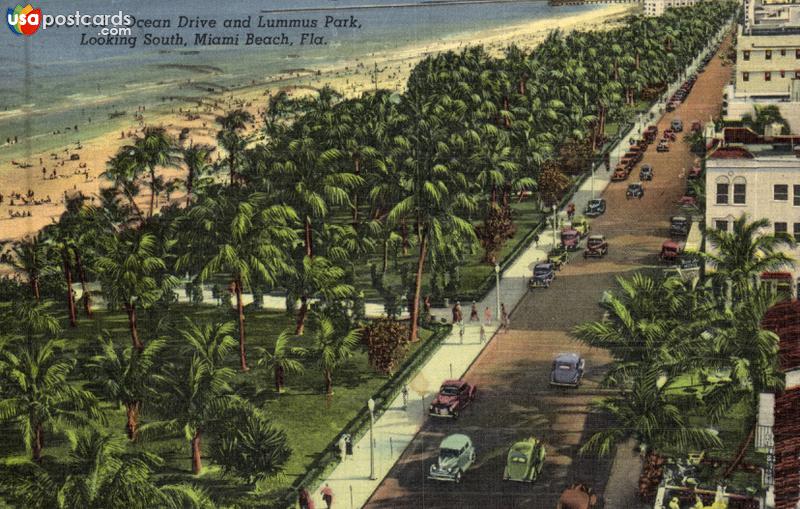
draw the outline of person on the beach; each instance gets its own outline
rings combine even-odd
[[[471,310],[470,321],[479,321],[479,316],[476,302],[474,300],[472,303]]]

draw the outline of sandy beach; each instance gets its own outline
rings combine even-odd
[[[494,55],[499,55],[511,43],[527,49],[534,47],[552,30],[586,30],[611,28],[636,7],[630,4],[607,5],[589,13],[560,17],[478,32],[466,32],[429,44],[412,45],[385,53],[375,53],[366,58],[327,64],[314,69],[299,69],[245,84],[234,90],[223,93],[210,92],[195,104],[172,104],[168,106],[142,105],[138,112],[129,112],[121,129],[117,118],[105,134],[88,139],[81,138],[78,131],[55,134],[65,140],[57,150],[37,151],[33,149],[28,157],[19,156],[19,147],[0,139],[0,242],[18,239],[36,232],[57,219],[62,212],[64,194],[80,192],[89,197],[96,196],[100,188],[108,184],[99,175],[104,171],[106,162],[116,151],[145,126],[164,126],[177,140],[181,130],[189,130],[184,142],[215,144],[216,125],[214,117],[234,108],[246,108],[258,119],[249,129],[258,131],[269,95],[281,89],[300,96],[326,84],[351,97],[376,86],[374,68],[378,68],[377,87],[402,91],[409,73],[416,63],[430,54],[451,50],[458,50],[464,46],[482,44]],[[184,172],[180,169],[161,170],[166,181],[182,178]],[[150,198],[144,188],[141,197],[143,203]],[[169,199],[180,199],[181,192],[173,192]],[[16,143],[23,147],[26,140],[19,138]],[[163,195],[159,197],[162,206],[168,197]],[[80,139],[80,145],[72,141]]]

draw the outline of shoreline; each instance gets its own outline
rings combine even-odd
[[[481,44],[485,46],[490,54],[499,55],[511,43],[526,49],[534,47],[553,30],[604,29],[637,9],[630,4],[613,4],[596,10],[571,16],[539,19],[513,26],[462,32],[439,41],[430,41],[362,56],[348,57],[310,69],[289,69],[261,80],[248,80],[240,85],[219,91],[198,93],[194,103],[188,101],[147,104],[140,111],[142,122],[133,121],[131,110],[123,117],[98,120],[92,126],[82,126],[83,131],[52,134],[52,144],[35,143],[46,134],[18,140],[19,149],[10,151],[7,144],[0,151],[0,193],[3,197],[0,207],[0,242],[15,240],[35,233],[58,218],[63,210],[62,200],[65,194],[80,192],[89,197],[96,197],[99,190],[107,185],[99,176],[105,170],[105,163],[141,126],[163,126],[177,139],[182,128],[190,130],[186,142],[210,144],[216,146],[214,117],[224,111],[238,107],[249,110],[258,119],[250,129],[259,129],[268,96],[283,89],[294,95],[302,95],[326,85],[334,87],[346,97],[357,95],[376,86],[373,76],[374,65],[378,65],[377,87],[403,92],[409,73],[415,64],[429,55]],[[29,189],[35,192],[31,201],[48,202],[37,205],[20,205],[21,199],[16,198],[10,207],[10,193],[15,192],[25,197]],[[181,178],[184,172],[180,169],[163,169],[158,173],[167,180]],[[25,146],[34,146],[30,157],[22,157]],[[10,218],[10,213],[30,213],[31,217]],[[84,137],[84,132],[99,129],[100,133]],[[146,190],[139,199],[149,200]],[[182,193],[175,192],[171,198],[177,199]],[[80,138],[80,149],[74,142]],[[109,100],[105,98],[92,104]],[[19,164],[31,164],[24,168]]]

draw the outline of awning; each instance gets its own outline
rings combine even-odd
[[[792,274],[789,272],[763,272],[760,276],[760,280],[780,280],[787,281],[791,282],[792,278]]]

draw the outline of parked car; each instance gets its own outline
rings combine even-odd
[[[444,438],[440,444],[438,457],[436,463],[431,465],[428,476],[429,479],[444,481],[460,482],[464,473],[475,463],[476,457],[476,453],[472,441],[468,436],[461,434],[453,434]]]
[[[555,277],[555,269],[553,263],[547,262],[543,262],[535,265],[533,271],[533,276],[529,281],[529,288],[531,289],[539,287],[543,287],[548,288]],[[577,236],[577,231],[575,235]]]
[[[615,168],[614,172],[611,177],[611,181],[622,181],[628,179],[629,171],[621,164]]]
[[[578,249],[580,240],[580,235],[578,231],[571,227],[562,229],[560,236],[561,238],[561,244],[563,248],[569,251],[573,251]],[[535,269],[534,274],[535,276]]]
[[[599,199],[593,199],[589,200],[585,209],[584,214],[589,217],[597,217],[601,215],[605,212],[606,208],[606,200],[601,198]]]
[[[662,137],[662,139],[670,141],[675,141],[677,137],[675,131],[671,128],[669,128],[664,130]]]
[[[658,134],[658,130],[657,126],[653,125],[649,126],[648,126],[644,132],[644,135],[645,139],[652,143],[656,139]]]
[[[682,216],[673,216],[670,220],[670,236],[675,237],[684,237],[688,235],[690,227],[690,222],[686,217]]]
[[[669,145],[667,141],[663,139],[658,143],[657,148],[657,152],[668,152],[669,150]]]
[[[641,182],[637,183],[629,184],[626,193],[626,198],[639,198],[639,199],[643,198],[644,193],[644,189],[642,183]]]
[[[654,173],[652,165],[648,164],[643,164],[640,169],[639,176],[640,181],[650,181],[653,179]]]
[[[599,499],[591,488],[581,483],[576,483],[571,485],[563,491],[557,503],[556,509],[593,509],[598,507]]]
[[[562,353],[557,355],[552,364],[550,380],[550,385],[559,386],[578,387],[583,377],[585,365],[585,360],[576,353]]]
[[[476,387],[462,380],[446,380],[441,386],[438,394],[429,407],[429,415],[437,417],[443,417],[457,419],[460,412],[475,399]]]
[[[670,128],[675,132],[682,132],[683,130],[683,125],[682,120],[678,119],[673,119],[670,125]]]
[[[668,240],[662,243],[661,250],[659,257],[663,262],[672,263],[676,263],[679,259],[682,252],[682,246],[678,243],[672,240]]]
[[[512,445],[508,453],[506,464],[503,475],[503,480],[523,482],[532,482],[537,479],[543,467],[546,455],[545,446],[533,436]]]
[[[552,264],[555,270],[560,270],[567,263],[568,259],[568,252],[562,247],[558,247],[549,253],[548,254],[547,261]]]
[[[584,258],[593,257],[604,257],[608,252],[608,244],[603,235],[592,235],[588,238],[586,247],[584,251]]]

